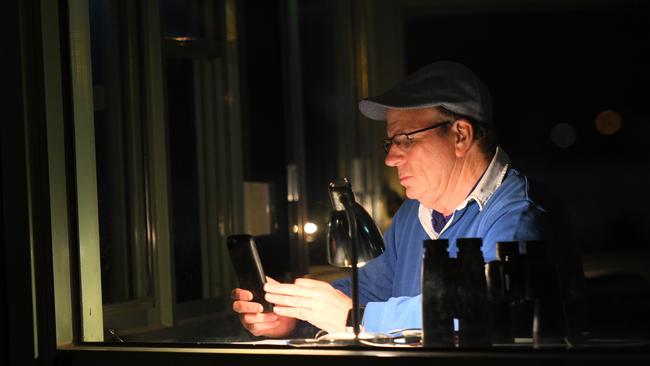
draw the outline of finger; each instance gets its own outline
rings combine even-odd
[[[231,299],[235,300],[239,300],[250,301],[253,299],[253,294],[249,291],[244,289],[238,288],[236,288],[231,291]]]
[[[263,310],[263,306],[260,304],[255,302],[245,301],[234,301],[232,307],[233,311],[237,313],[261,313]]]
[[[331,286],[327,283],[322,281],[306,278],[297,278],[294,282],[294,284],[300,286],[308,288],[318,288],[329,287]]]
[[[278,321],[272,321],[274,322],[259,323],[251,324],[246,327],[252,334],[258,336],[258,335],[262,335],[262,332],[271,329],[278,327],[281,323]]]
[[[268,276],[264,276],[266,277],[266,281],[269,283],[279,283],[279,282],[272,278]]]
[[[264,287],[265,292],[285,295],[305,297],[316,297],[316,292],[309,288],[292,284],[271,284],[267,283]]]
[[[313,308],[313,302],[311,298],[307,298],[296,296],[291,296],[276,294],[267,293],[265,296],[265,300],[272,303],[277,305],[294,307]]]
[[[271,313],[248,313],[241,315],[243,322],[249,324],[253,324],[269,322],[273,322],[278,320],[278,315]]]
[[[283,316],[294,318],[307,321],[314,318],[314,313],[310,309],[290,307],[278,306],[274,306],[273,312],[277,314]]]

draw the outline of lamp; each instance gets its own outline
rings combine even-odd
[[[360,327],[358,276],[358,266],[364,264],[384,251],[384,243],[383,238],[377,226],[366,210],[355,200],[351,185],[347,178],[333,181],[329,185],[329,192],[333,209],[328,226],[327,237],[327,244],[328,262],[332,265],[339,267],[350,267],[352,274],[351,278],[352,286],[352,318],[355,340],[359,338]]]

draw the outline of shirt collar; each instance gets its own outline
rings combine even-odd
[[[469,202],[473,200],[477,202],[480,212],[495,191],[496,191],[503,181],[504,178],[510,165],[510,161],[508,155],[498,146],[494,155],[488,167],[474,188],[464,201],[456,208],[454,212],[465,208]],[[432,209],[425,207],[420,203],[418,213],[419,221],[431,239],[435,239],[448,227],[453,220],[453,216],[447,223],[440,233],[436,233],[431,222]]]
[[[473,190],[468,196],[456,209],[457,210],[463,209],[472,200],[476,201],[479,206],[479,210],[481,211],[488,200],[501,184],[506,174],[510,164],[509,156],[498,146],[491,162],[480,180]]]

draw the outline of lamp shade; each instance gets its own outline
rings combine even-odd
[[[328,226],[327,237],[327,247],[328,261],[331,265],[339,267],[350,267],[352,263],[352,237],[348,218],[348,214],[353,214],[356,222],[357,251],[358,265],[362,265],[384,252],[384,240],[376,224],[365,209],[355,201],[350,182],[346,179],[331,182],[329,188],[330,197],[333,208]],[[346,207],[351,208],[351,213],[346,213]]]

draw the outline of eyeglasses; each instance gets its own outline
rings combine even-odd
[[[395,145],[402,150],[407,151],[413,146],[414,140],[410,136],[417,133],[433,129],[454,122],[452,121],[445,121],[422,129],[420,129],[412,132],[399,134],[393,136],[393,137],[383,140],[383,146],[386,153],[388,153],[393,145]]]

